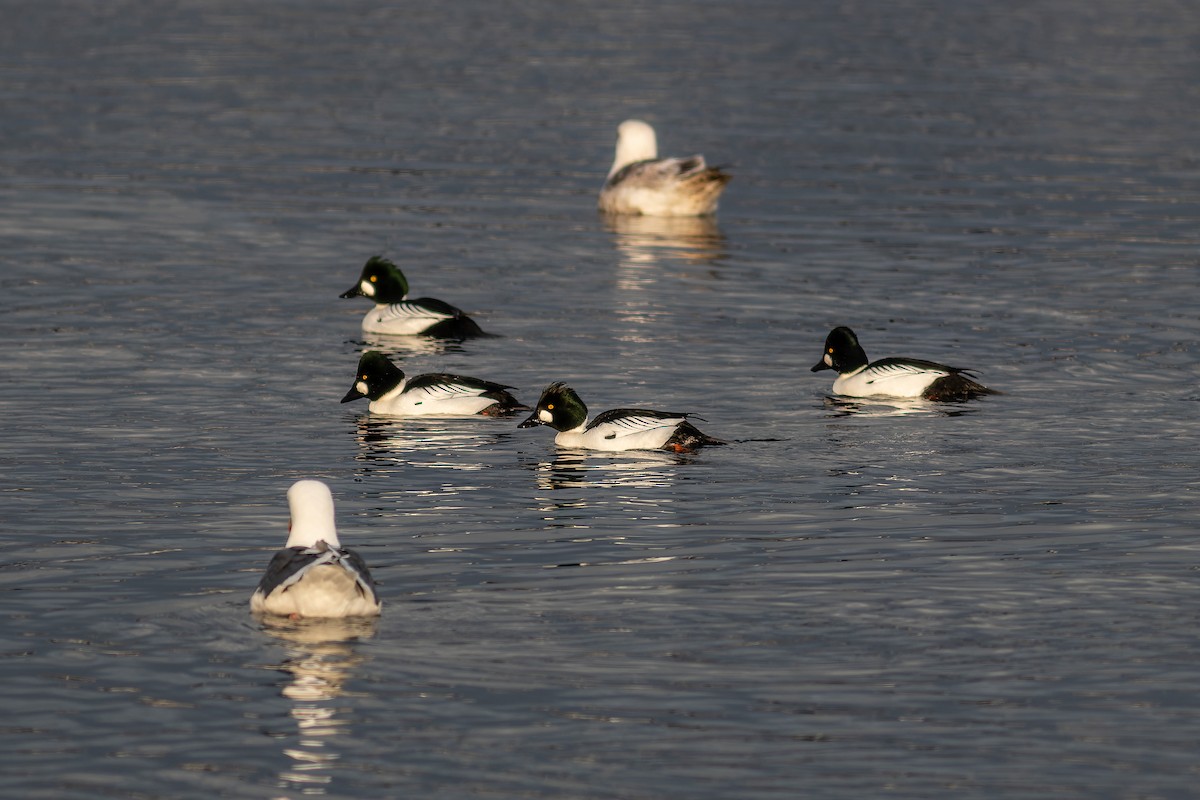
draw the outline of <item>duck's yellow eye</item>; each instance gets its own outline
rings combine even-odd
[[[834,348],[830,347],[827,351],[830,355],[831,354],[834,352]]]
[[[551,403],[546,405],[546,409],[549,410],[553,410],[555,406]]]
[[[368,375],[364,374],[361,376],[361,380],[365,381],[368,380]]]
[[[375,275],[371,275],[368,279],[372,282],[376,282],[377,280],[377,276]]]

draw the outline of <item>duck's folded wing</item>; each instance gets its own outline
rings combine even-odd
[[[301,547],[284,548],[276,552],[256,590],[265,598],[277,589],[286,588],[302,579],[307,572],[321,565],[330,564],[340,566],[353,576],[363,593],[377,599],[373,581],[366,563],[354,550],[331,547],[319,541],[317,546],[309,548]]]
[[[878,360],[870,364],[868,368],[871,372],[881,375],[906,376],[921,374],[927,374],[931,376],[972,372],[973,371],[926,360],[902,357],[891,357]]]
[[[276,552],[268,566],[257,588],[264,597],[271,594],[275,589],[288,586],[301,579],[306,572],[316,566],[334,561],[339,555],[338,551],[331,548],[317,549],[319,548],[292,547],[282,549]]]
[[[702,155],[695,155],[687,158],[665,158],[641,161],[628,164],[607,180],[607,188],[620,187],[632,189],[641,188],[654,189],[673,184],[690,176],[704,171],[708,167]]]
[[[442,301],[428,298],[419,299],[389,304],[379,317],[380,322],[390,322],[398,320],[414,321],[421,320],[427,320],[432,323],[442,320],[449,319],[463,315],[460,310]]]
[[[881,392],[894,392],[900,394],[918,393],[920,388],[937,379],[966,372],[965,370],[930,361],[910,358],[887,358],[871,363],[861,375],[866,383]]]
[[[363,594],[378,602],[378,598],[375,588],[375,584],[365,562],[357,552],[349,549],[341,549],[339,553],[338,563],[354,575]]]
[[[585,431],[600,430],[604,431],[607,438],[617,438],[641,433],[652,430],[673,427],[684,421],[689,414],[642,409],[614,409],[600,414],[586,425]]]
[[[436,397],[450,397],[466,395],[481,395],[491,392],[500,392],[513,387],[467,376],[442,373],[430,373],[417,376],[409,380],[405,391],[421,391]]]

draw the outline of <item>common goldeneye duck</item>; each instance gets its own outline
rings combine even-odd
[[[972,380],[973,370],[954,367],[919,359],[893,357],[870,362],[853,331],[849,327],[842,326],[834,329],[827,335],[823,359],[810,369],[814,372],[827,369],[835,369],[839,373],[832,386],[835,394],[854,397],[886,396],[908,398],[920,397],[932,401],[961,401],[984,395],[1000,393]]]
[[[400,335],[423,335],[443,338],[456,339],[486,335],[478,325],[461,310],[443,301],[431,298],[407,299],[408,283],[400,269],[392,262],[379,256],[373,256],[364,265],[358,283],[339,296],[343,298],[366,297],[374,301],[375,305],[363,318],[362,329],[368,333]]]
[[[611,451],[646,449],[663,449],[679,452],[690,451],[705,445],[720,445],[726,443],[705,435],[687,420],[689,414],[640,409],[616,409],[604,412],[589,422],[586,406],[573,389],[563,383],[552,383],[542,392],[534,412],[517,426],[524,429],[546,424],[558,431],[554,443],[563,447]]]
[[[399,416],[503,416],[530,409],[506,390],[514,387],[475,378],[441,373],[422,374],[410,379],[382,353],[368,350],[360,358],[355,383],[340,402],[345,403],[364,397],[371,401],[368,407],[372,413]]]
[[[717,167],[708,167],[702,154],[683,158],[658,158],[655,130],[648,124],[639,120],[627,120],[619,125],[615,158],[599,197],[599,209],[605,213],[662,216],[689,216],[708,215],[716,212],[719,196],[732,176]]]
[[[379,615],[382,605],[366,564],[356,552],[341,546],[336,530],[333,499],[328,486],[317,480],[301,480],[292,485],[287,493],[291,518],[288,539],[284,548],[276,552],[250,601],[252,612],[302,618],[332,618]]]

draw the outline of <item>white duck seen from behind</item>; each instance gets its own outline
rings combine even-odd
[[[648,124],[639,120],[627,120],[618,127],[618,138],[614,161],[599,197],[599,209],[605,213],[659,216],[696,216],[716,213],[719,197],[732,176],[717,167],[708,167],[702,154],[683,158],[659,158],[655,130]]]
[[[291,516],[288,539],[284,548],[275,553],[249,603],[253,612],[301,618],[330,618],[379,615],[382,606],[367,566],[357,553],[341,546],[336,530],[333,499],[328,486],[317,480],[301,480],[292,485],[287,494]]]

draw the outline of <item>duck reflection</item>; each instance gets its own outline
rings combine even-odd
[[[693,461],[696,455],[654,451],[631,451],[612,453],[584,450],[559,449],[550,460],[525,460],[519,465],[533,473],[537,489],[531,498],[530,509],[537,512],[547,528],[591,528],[594,521],[595,507],[616,503],[638,509],[639,519],[669,519],[677,513],[672,489],[679,465]],[[620,490],[637,488],[637,493],[625,494]],[[597,493],[593,489],[617,490],[615,495],[605,491]]]
[[[661,451],[630,451],[611,453],[586,450],[560,449],[551,460],[525,463],[524,467],[535,472],[537,489],[549,491],[587,486],[608,487],[664,488],[674,484],[674,466],[694,460],[696,454]]]
[[[469,472],[481,471],[486,467],[481,456],[497,443],[513,436],[503,420],[484,418],[395,418],[364,416],[355,420],[355,437],[360,450],[355,459],[363,463],[363,471],[386,471],[404,465]],[[497,425],[505,430],[494,430]]]
[[[282,688],[281,694],[293,703],[289,713],[297,725],[297,741],[283,751],[290,761],[279,775],[280,785],[307,795],[323,795],[333,779],[331,772],[340,755],[333,748],[334,738],[350,734],[349,720],[339,716],[347,711],[333,702],[343,695],[345,683],[366,659],[356,648],[356,641],[370,638],[375,634],[376,618],[318,619],[293,620],[281,617],[262,617],[262,631],[284,643],[286,656],[276,669],[291,674],[291,682]]]
[[[617,248],[623,265],[631,267],[642,266],[658,266],[662,258],[689,263],[711,263],[726,255],[724,237],[720,231],[715,218],[711,216],[691,217],[667,217],[611,215],[605,217],[606,228],[615,235]]]
[[[369,350],[378,350],[398,360],[414,356],[439,356],[451,353],[460,353],[464,351],[462,340],[437,338],[424,336],[410,336],[364,333],[362,340],[352,340],[359,353]]]
[[[965,404],[928,401],[921,398],[843,398],[826,396],[823,401],[829,418],[837,418],[853,416],[865,418],[890,417],[925,414],[952,417],[974,413],[979,409]]]
[[[713,217],[665,217],[613,215],[605,217],[606,226],[614,235],[619,257],[616,272],[616,301],[614,310],[618,318],[628,324],[628,329],[618,337],[622,341],[639,343],[653,338],[646,330],[657,330],[663,318],[673,313],[670,307],[659,303],[655,292],[650,290],[665,276],[669,266],[712,265],[725,255],[724,240]],[[709,266],[707,278],[719,278],[716,266]]]

